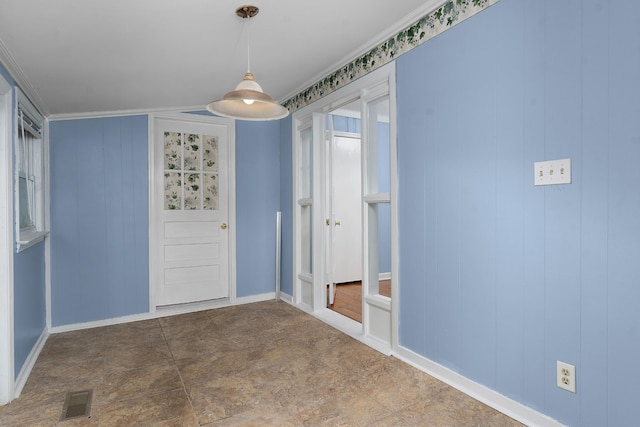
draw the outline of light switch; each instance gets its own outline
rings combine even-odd
[[[534,185],[537,186],[544,185],[567,184],[571,183],[571,159],[569,158],[563,159],[538,162],[534,162]]]

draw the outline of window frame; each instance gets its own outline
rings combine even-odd
[[[46,150],[45,119],[33,105],[20,89],[16,88],[15,94],[14,127],[14,194],[16,254],[44,240],[48,233],[45,222],[46,180]],[[31,185],[31,191],[27,195],[27,209],[29,209],[30,224],[26,227],[21,225],[24,192]],[[26,145],[29,146],[26,163],[23,158]],[[26,182],[26,186],[21,186],[21,181]],[[25,138],[28,133],[30,138]]]

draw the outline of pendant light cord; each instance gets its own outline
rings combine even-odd
[[[247,29],[247,71],[249,74],[250,70],[250,25],[246,25]],[[244,20],[246,21],[247,19],[245,18]]]

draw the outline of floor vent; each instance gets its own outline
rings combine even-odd
[[[66,395],[63,409],[60,421],[63,421],[75,418],[84,417],[90,417],[92,397],[93,390],[81,390],[83,391],[68,392]]]

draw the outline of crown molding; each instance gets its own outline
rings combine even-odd
[[[170,107],[151,109],[136,109],[122,110],[79,113],[52,114],[46,118],[50,121],[54,121],[69,120],[84,119],[101,118],[151,114],[166,113],[187,112],[206,111],[205,106],[200,105],[198,106]]]
[[[11,77],[29,99],[44,117],[48,115],[48,111],[45,104],[35,88],[30,82],[9,51],[0,39],[0,64],[4,67]]]

